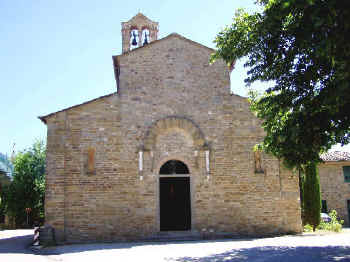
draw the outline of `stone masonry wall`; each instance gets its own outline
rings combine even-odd
[[[254,174],[253,146],[265,137],[259,121],[251,114],[246,99],[230,94],[229,70],[224,62],[218,61],[212,65],[207,64],[212,50],[198,46],[175,35],[167,41],[161,41],[117,58],[120,66],[120,92],[123,103],[123,126],[139,126],[136,137],[130,136],[126,142],[129,146],[133,143],[133,148],[142,147],[144,143],[142,139],[150,126],[159,119],[172,116],[184,117],[191,120],[200,128],[211,151],[211,177],[208,182],[205,173],[204,150],[199,150],[200,159],[199,167],[193,169],[193,187],[195,192],[193,196],[194,226],[195,230],[211,229],[217,232],[230,232],[256,234],[292,231],[300,232],[300,217],[298,180],[297,176],[289,176],[287,171],[280,172],[278,160],[265,157],[266,173],[262,174]],[[184,158],[192,161],[195,148]],[[155,175],[146,169],[145,174]],[[171,143],[177,142],[171,139]]]
[[[56,231],[56,237],[58,241],[79,242],[93,239],[103,241],[111,238],[110,234],[120,233],[116,229],[112,228],[117,222],[115,214],[118,210],[113,201],[119,202],[117,206],[121,206],[125,193],[123,186],[128,182],[126,177],[118,176],[124,169],[119,160],[121,149],[122,132],[120,126],[120,118],[118,96],[112,96],[81,106],[73,108],[68,111],[59,112],[54,116],[49,118],[47,122],[48,127],[47,158],[48,174],[46,184],[46,223],[52,225]],[[95,174],[88,174],[86,168],[87,152],[88,148],[96,148]]]
[[[230,94],[229,70],[221,60],[209,66],[208,60],[212,50],[176,35],[172,35],[167,38],[114,58],[120,68],[119,92],[47,117],[48,133],[48,168],[46,202],[47,223],[55,227],[61,241],[74,242],[142,239],[156,236],[159,232],[159,169],[167,161],[173,159],[183,161],[190,170],[192,222],[192,231],[199,232],[209,230],[216,234],[244,234],[259,235],[301,231],[298,176],[282,168],[278,160],[266,155],[261,159],[265,173],[254,173],[253,146],[263,139],[264,134],[259,122],[250,111],[245,98]],[[95,169],[91,173],[86,165],[89,151],[94,152]],[[205,159],[205,150],[210,150],[210,175],[206,174]],[[143,171],[139,172],[137,153],[143,151]]]
[[[328,162],[319,165],[319,170],[320,182],[321,188],[322,200],[326,200],[327,204],[328,211],[335,209],[337,212],[339,217],[344,220],[345,225],[349,226],[349,216],[347,206],[347,200],[350,200],[350,183],[344,182],[343,166],[349,166],[350,164],[349,162]]]

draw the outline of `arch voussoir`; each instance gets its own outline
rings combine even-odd
[[[143,143],[145,150],[150,150],[154,149],[156,141],[157,136],[170,129],[176,128],[183,130],[191,136],[196,147],[203,147],[206,145],[206,141],[202,131],[200,129],[193,121],[184,117],[176,116],[171,116],[159,120],[152,124],[147,131]]]

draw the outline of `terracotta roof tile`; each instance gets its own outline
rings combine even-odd
[[[321,154],[320,158],[324,161],[350,161],[350,152],[338,151],[332,151],[334,152],[329,152],[322,154]]]

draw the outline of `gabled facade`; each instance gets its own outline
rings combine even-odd
[[[117,92],[40,118],[48,127],[47,146],[46,223],[54,227],[58,241],[74,242],[149,239],[174,231],[201,237],[209,235],[218,236],[276,234],[301,231],[298,176],[284,169],[278,160],[270,156],[253,152],[253,146],[264,138],[264,133],[257,118],[250,112],[247,99],[230,93],[230,70],[222,60],[209,66],[209,58],[213,50],[176,34],[172,34],[160,40],[150,38],[147,43],[130,50],[135,34],[126,34],[123,26],[123,54],[113,57],[117,88]],[[138,23],[158,24],[139,14],[125,24]],[[149,35],[156,28],[149,27]]]

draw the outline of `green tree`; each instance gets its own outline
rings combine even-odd
[[[319,176],[316,164],[315,163],[311,163],[305,167],[305,176],[303,186],[303,219],[304,224],[308,224],[312,225],[314,232],[319,224],[320,224],[321,200]]]
[[[347,38],[350,33],[350,1],[326,0],[258,0],[262,8],[261,12],[250,14],[241,9],[237,11],[233,23],[217,35],[215,42],[217,46],[217,51],[212,57],[212,61],[218,58],[223,58],[228,64],[232,64],[238,59],[246,57],[247,61],[244,65],[249,68],[248,75],[245,80],[248,85],[256,81],[268,81],[270,87],[263,96],[252,96],[252,108],[263,121],[263,126],[267,134],[264,140],[264,147],[266,151],[283,160],[287,166],[301,168],[311,162],[320,162],[319,154],[337,143],[346,144],[350,142],[350,44]]]
[[[27,224],[27,216],[26,209],[30,207],[30,212],[28,213],[29,225],[32,225],[36,221],[43,221],[44,217],[44,204],[45,182],[45,171],[46,151],[44,143],[41,141],[36,141],[31,148],[17,154],[14,158],[13,162],[14,168],[13,179],[11,183],[7,188],[5,194],[5,200],[7,207],[7,214],[14,218],[17,227],[22,226]]]

